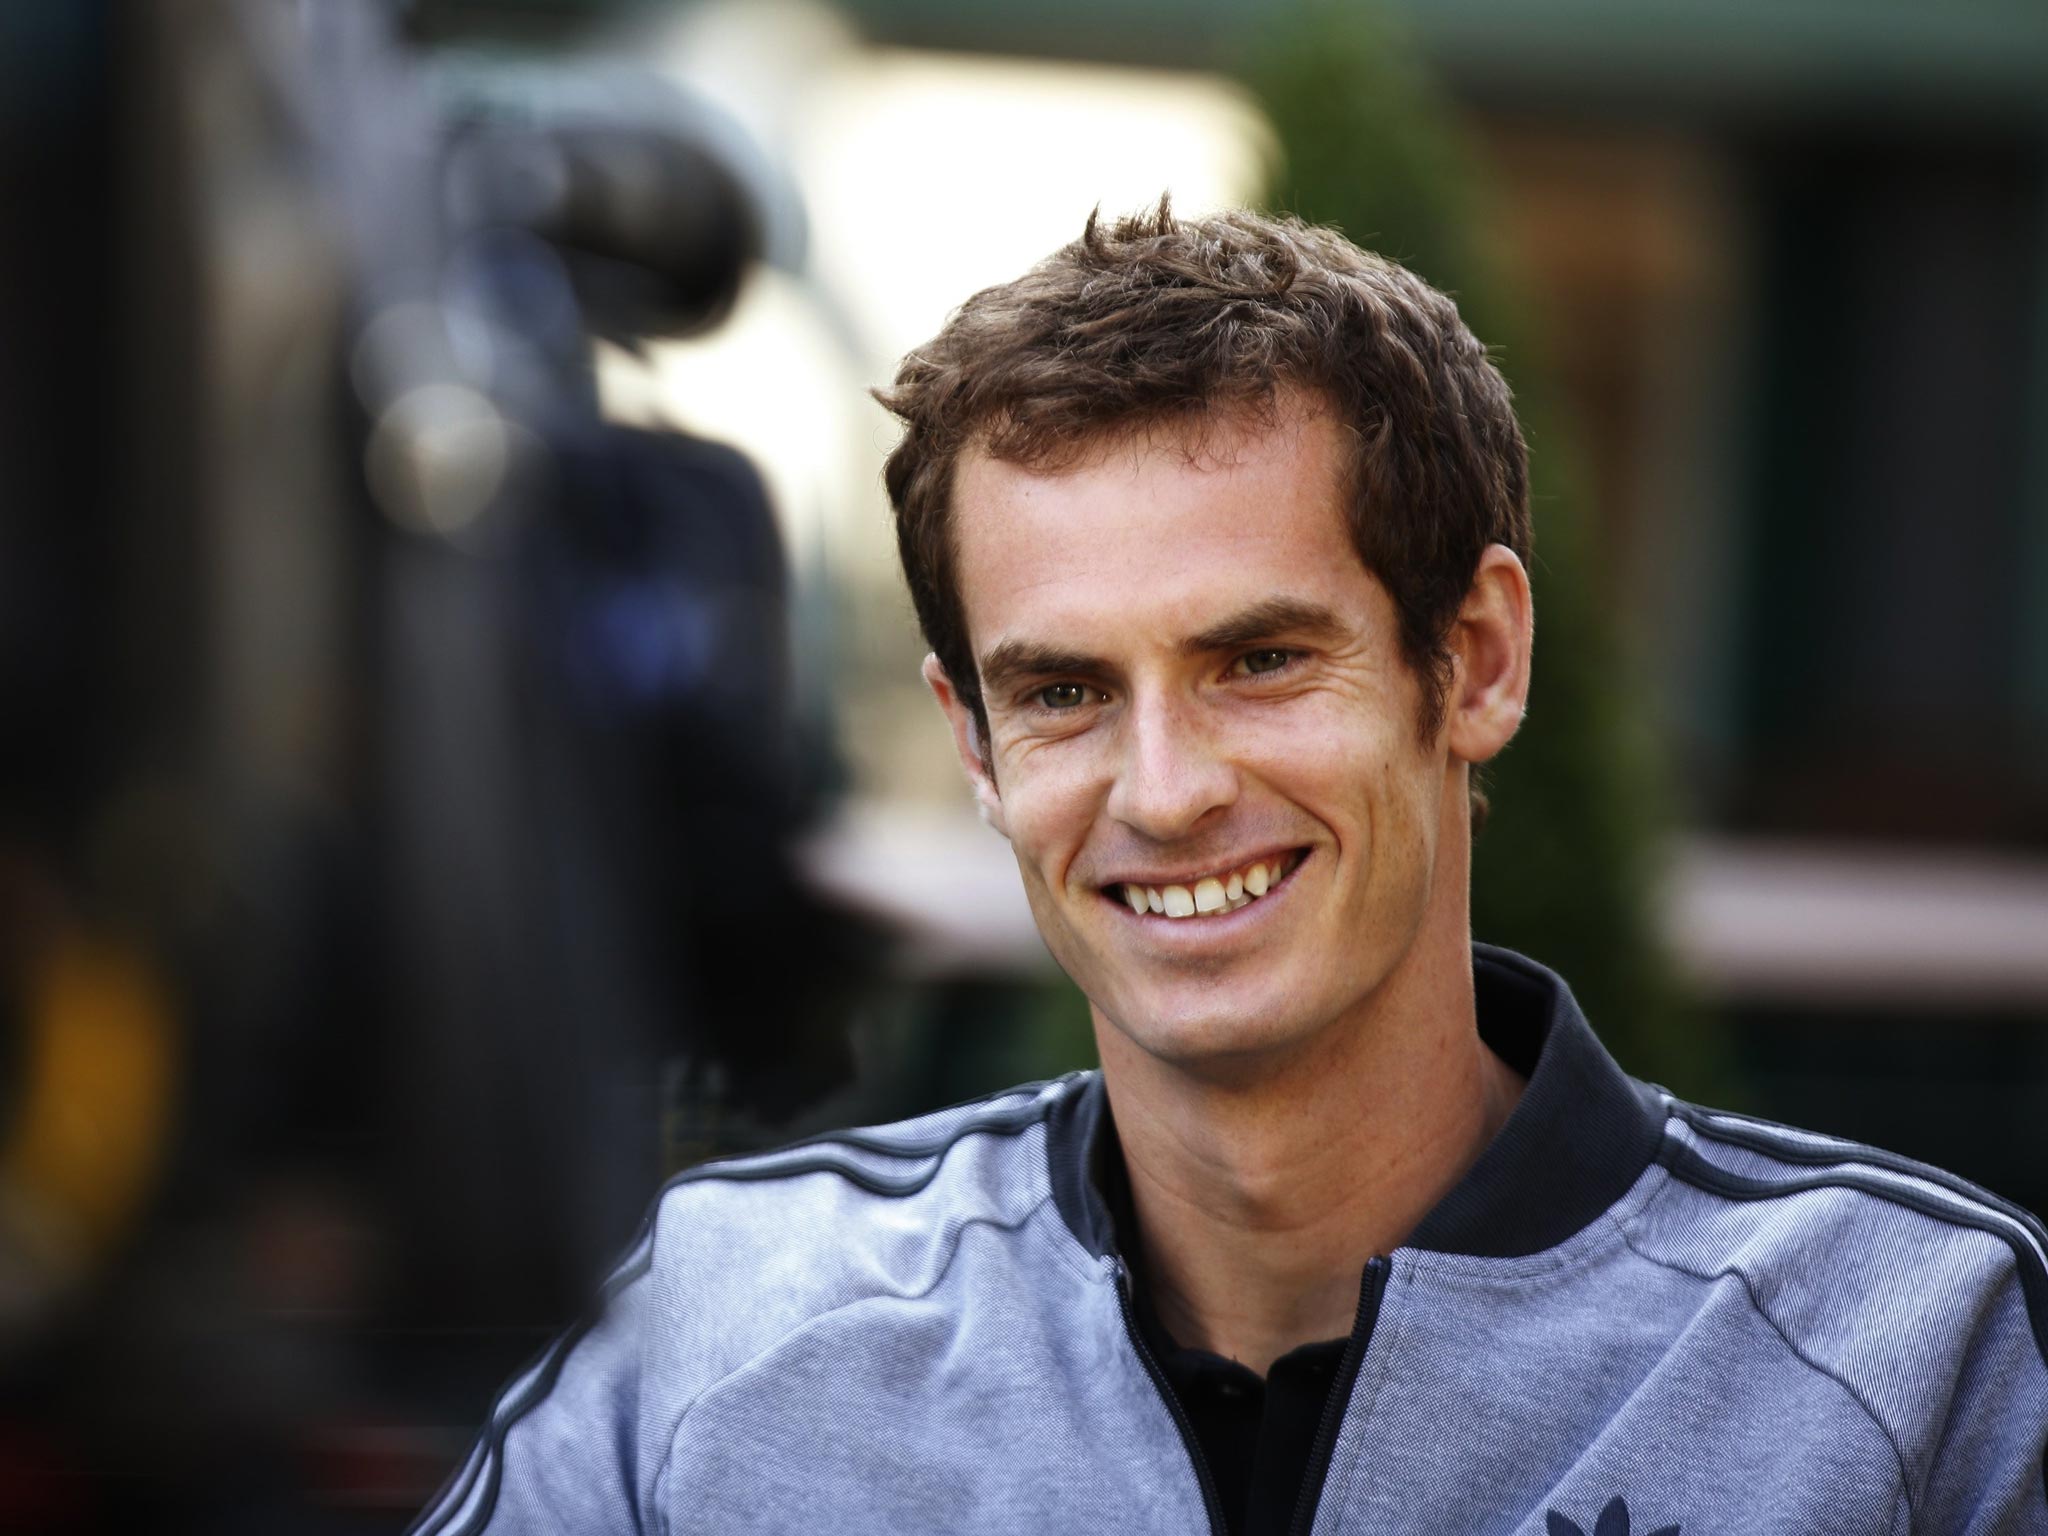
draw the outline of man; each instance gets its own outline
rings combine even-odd
[[[1443,295],[1329,232],[1243,213],[1186,222],[1158,213],[1100,226],[1019,280],[973,297],[882,396],[907,424],[887,471],[907,576],[932,654],[925,669],[986,819],[1010,841],[1042,936],[1091,1002],[1102,1068],[915,1120],[690,1171],[667,1190],[592,1327],[569,1336],[515,1384],[422,1530],[1402,1532],[1406,1533],[2048,1533],[2048,1268],[2031,1218],[1943,1174],[1850,1144],[1692,1108],[1621,1074],[1551,972],[1468,938],[1472,771],[1507,745],[1525,708],[1531,646],[1525,453],[1502,380]]]

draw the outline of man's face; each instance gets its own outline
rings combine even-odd
[[[1449,782],[1445,747],[1419,740],[1420,682],[1402,659],[1394,602],[1358,558],[1346,528],[1342,430],[1327,416],[1298,406],[1267,423],[1248,416],[1210,422],[1200,438],[1167,428],[1109,445],[1074,469],[1047,474],[970,453],[958,467],[953,500],[959,581],[984,687],[993,782],[978,786],[1013,847],[1038,926],[1049,948],[1105,1020],[1155,1057],[1191,1066],[1249,1065],[1355,1016],[1409,950],[1429,905]]]

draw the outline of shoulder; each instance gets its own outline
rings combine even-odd
[[[664,1381],[687,1394],[703,1388],[818,1318],[875,1297],[927,1295],[947,1277],[966,1231],[981,1227],[1017,1235],[1052,1200],[1044,1144],[1045,1119],[1076,1079],[1023,1086],[896,1124],[827,1133],[760,1154],[722,1159],[687,1170],[665,1185],[621,1274],[633,1271],[648,1346],[664,1356]]]
[[[822,1219],[846,1227],[831,1236],[852,1237],[886,1210],[894,1221],[904,1203],[935,1216],[995,1213],[1045,1199],[1049,1193],[1042,1128],[1055,1105],[1078,1077],[1020,1086],[900,1122],[828,1132],[767,1151],[713,1160],[681,1172],[663,1187],[650,1218],[658,1239],[663,1226],[715,1227],[726,1240],[764,1239],[779,1252],[797,1235],[787,1224],[792,1219]]]
[[[1014,1239],[1052,1199],[1042,1132],[1047,1116],[1084,1077],[1034,1084],[897,1124],[820,1136],[776,1150],[694,1167],[668,1182],[592,1309],[506,1386],[474,1449],[415,1530],[583,1530],[622,1525],[621,1489],[646,1510],[686,1415],[711,1391],[817,1323],[866,1302],[905,1296],[958,1304],[943,1287],[970,1230]],[[1016,1267],[1000,1242],[976,1249],[999,1268]],[[885,1331],[869,1345],[886,1353],[895,1341]]]
[[[2048,1358],[2048,1237],[2033,1214],[1944,1170],[1863,1144],[1673,1100],[1659,1159],[1682,1193],[1658,1203],[1657,1221],[1698,1259],[1718,1256],[1787,1283],[1803,1279],[1846,1286],[1837,1303],[1908,1284],[1935,1288],[1914,1298],[1918,1315],[1933,1325],[1945,1300],[1961,1306],[1964,1296],[2011,1290],[2025,1313],[2028,1333]]]
[[[1853,1392],[1895,1441],[1911,1482],[1924,1480],[1936,1460],[1952,1454],[1957,1436],[2011,1434],[2036,1443],[2048,1418],[2048,1237],[2033,1214],[1943,1170],[1863,1144],[1673,1101],[1658,1159],[1670,1176],[1664,1190],[1628,1223],[1631,1244],[1644,1256],[1702,1277],[1738,1282],[1791,1350]]]

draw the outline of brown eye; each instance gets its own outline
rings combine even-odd
[[[1283,649],[1265,649],[1249,653],[1241,659],[1247,673],[1257,674],[1277,671],[1287,665],[1294,653]]]
[[[1039,691],[1038,700],[1045,707],[1052,710],[1067,710],[1075,708],[1086,702],[1087,690],[1084,685],[1069,682],[1051,684]]]

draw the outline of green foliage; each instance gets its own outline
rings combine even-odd
[[[1259,35],[1246,49],[1244,78],[1277,130],[1282,163],[1275,168],[1270,202],[1314,222],[1336,225],[1362,244],[1394,257],[1452,296],[1508,376],[1531,448],[1536,540],[1537,665],[1528,718],[1514,745],[1487,773],[1493,815],[1475,850],[1473,917],[1476,936],[1527,952],[1565,975],[1596,1026],[1623,1063],[1691,1095],[1708,1093],[1716,1065],[1659,942],[1655,902],[1667,804],[1642,682],[1599,600],[1598,574],[1567,452],[1502,259],[1487,243],[1486,197],[1478,158],[1418,57],[1387,18],[1367,5],[1308,0],[1278,17],[1264,12]]]

